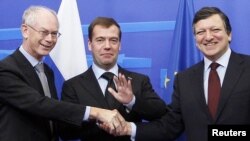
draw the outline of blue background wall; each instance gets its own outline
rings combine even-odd
[[[166,69],[169,57],[174,26],[178,8],[179,0],[77,0],[81,21],[83,28],[85,43],[85,49],[88,55],[90,53],[87,48],[87,33],[86,26],[97,16],[107,16],[115,18],[122,26],[123,35],[122,40],[122,47],[121,54],[123,54],[127,57],[132,58],[132,62],[136,61],[140,63],[148,63],[145,65],[139,65],[135,66],[131,63],[130,63],[128,58],[123,62],[129,64],[124,64],[128,69],[146,74],[150,77],[154,87],[157,92],[166,102],[170,102],[170,94],[166,93],[166,90],[161,83],[164,79],[160,73],[162,69]],[[19,30],[22,14],[25,9],[31,5],[44,5],[58,11],[61,1],[62,0],[0,0],[0,52],[9,54],[8,50],[13,50],[19,47],[21,43],[21,35]],[[250,34],[250,0],[194,0],[195,11],[204,6],[216,6],[222,9],[230,18],[233,29],[233,40],[231,44],[232,49],[238,52],[250,54],[250,48],[248,47]]]

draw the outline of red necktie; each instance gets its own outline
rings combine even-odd
[[[220,80],[218,74],[216,70],[219,65],[218,63],[214,62],[210,65],[210,69],[211,68],[209,75],[208,84],[208,106],[210,113],[211,114],[213,118],[215,118],[217,109],[220,96],[221,87],[220,82]]]

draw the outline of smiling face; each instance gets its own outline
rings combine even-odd
[[[89,39],[88,43],[88,47],[89,49],[92,53],[94,61],[95,64],[102,68],[106,70],[108,70],[113,67],[116,63],[118,56],[119,51],[120,49],[120,45],[119,30],[117,26],[113,25],[106,27],[101,25],[97,25],[93,28],[93,32],[92,39]]]
[[[218,14],[215,14],[205,19],[203,19],[199,21],[194,25],[194,29],[195,33],[196,44],[199,49],[209,60],[214,61],[221,57],[227,50],[229,48],[229,44],[231,40],[231,32],[229,33],[227,33],[225,26],[225,24],[221,18]]]
[[[43,33],[57,33],[58,31],[59,26],[58,21],[55,15],[50,12],[50,11],[42,9],[43,10],[38,10],[31,14],[35,14],[34,18],[34,22],[28,23],[23,23],[21,28],[22,30],[22,34],[24,39],[23,44],[24,49],[31,55],[35,58],[39,60],[41,60],[43,56],[48,55],[50,52],[54,47],[57,41],[57,36],[56,38],[49,34],[45,36],[44,37]]]

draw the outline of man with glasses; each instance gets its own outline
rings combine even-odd
[[[50,34],[52,35],[50,36],[54,39],[57,38],[62,34],[58,32],[57,31],[53,32],[51,32],[47,31],[49,30],[40,30],[40,31],[30,25],[26,24],[27,26],[31,28],[37,32],[44,38]]]
[[[54,47],[60,34],[58,31],[59,25],[57,17],[55,12],[48,8],[40,6],[31,6],[24,12],[22,20],[21,30],[23,38],[22,45],[12,54],[0,62],[0,141],[58,141],[57,131],[54,120],[68,123],[77,126],[81,126],[82,122],[94,120],[98,120],[100,124],[104,123],[111,126],[118,125],[114,128],[121,128],[118,123],[120,122],[118,112],[115,110],[111,111],[94,107],[89,107],[87,111],[85,106],[64,102],[57,101],[57,95],[54,83],[54,76],[52,70],[43,62],[44,56],[49,54]]]

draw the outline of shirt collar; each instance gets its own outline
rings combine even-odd
[[[42,63],[43,62],[43,58],[42,61],[40,61],[35,58],[31,55],[24,49],[22,45],[21,45],[19,49],[19,50],[31,64],[33,67],[39,63]]]
[[[107,71],[103,69],[98,66],[94,63],[93,62],[92,68],[94,72],[96,78],[99,79],[103,73],[107,72]],[[118,76],[118,66],[116,63],[112,68],[108,70],[108,72],[113,72],[111,73],[115,74],[115,76]]]
[[[228,65],[231,53],[231,49],[229,47],[226,52],[217,60],[215,61],[221,65],[219,66],[225,67],[225,69]],[[205,57],[204,58],[205,67],[204,65],[206,71],[207,70],[208,70],[210,65],[212,62],[212,61]]]

